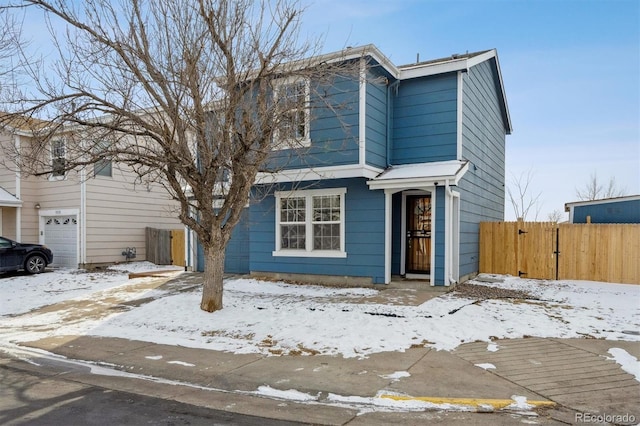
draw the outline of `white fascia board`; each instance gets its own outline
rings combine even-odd
[[[352,60],[369,56],[381,65],[395,78],[399,78],[400,72],[398,68],[373,44],[363,46],[350,48],[345,50],[325,55],[323,55],[332,58],[324,61],[329,62],[333,62],[343,60]],[[318,57],[321,59],[324,57]]]
[[[400,73],[397,67],[376,47],[372,44],[362,46],[350,47],[340,51],[324,54],[290,62],[283,64],[276,72],[291,73],[303,69],[316,66],[325,63],[333,63],[352,60],[367,57],[371,57],[384,67],[394,78],[398,78]],[[248,77],[250,79],[255,75],[256,71],[251,71]]]
[[[465,72],[469,68],[467,59],[455,59],[447,62],[432,64],[428,64],[418,65],[406,68],[400,69],[400,79],[403,80],[434,75],[465,70]]]
[[[608,204],[620,202],[631,201],[635,201],[640,200],[640,195],[635,195],[631,196],[627,196],[607,198],[606,199],[592,200],[581,201],[565,203],[565,212],[569,211],[569,207],[570,208],[593,205],[604,204]]]
[[[371,190],[382,189],[403,189],[432,187],[438,185],[444,185],[448,182],[451,185],[457,185],[457,180],[455,176],[437,176],[437,177],[403,179],[392,179],[379,181],[372,180],[367,182]]]
[[[497,53],[495,49],[491,49],[481,54],[471,57],[466,60],[467,62],[468,68],[475,66],[479,64],[497,56]]]
[[[382,189],[393,189],[398,190],[431,187],[438,185],[444,185],[448,184],[453,186],[457,186],[460,180],[468,170],[469,166],[469,162],[459,164],[461,166],[454,174],[431,176],[421,176],[401,177],[389,179],[374,179],[367,181],[367,184],[371,190]]]
[[[291,182],[302,181],[313,181],[317,180],[351,178],[362,177],[372,179],[382,173],[383,169],[377,168],[367,165],[348,165],[344,166],[334,166],[311,168],[284,170],[274,174],[268,173],[258,173],[255,184],[267,184]]]
[[[495,59],[499,86],[500,94],[504,107],[505,111],[507,128],[507,134],[512,134],[512,125],[508,105],[500,66],[496,49],[492,49],[486,52],[468,59],[468,65],[467,69],[468,69],[481,63],[491,59]]]
[[[453,59],[437,62],[427,63],[405,66],[400,69],[400,79],[407,79],[426,76],[458,71],[465,71],[472,67],[496,56],[496,51],[494,49],[472,57],[451,58]]]
[[[495,59],[496,65],[497,74],[498,76],[500,93],[504,107],[505,111],[506,119],[506,133],[511,134],[513,130],[507,100],[506,94],[503,81],[500,64],[499,63],[497,52],[494,49],[486,53],[493,53],[492,57]],[[483,56],[482,54],[478,56]]]
[[[462,71],[466,72],[472,67],[491,59],[495,59],[497,72],[500,95],[505,110],[506,128],[507,134],[512,134],[512,126],[502,75],[497,53],[496,49],[492,49],[469,58],[463,58],[453,59],[446,61],[434,63],[419,64],[412,66],[408,66],[400,68],[400,80],[429,76],[450,72]]]
[[[29,130],[16,129],[12,129],[12,132],[19,136],[29,137],[33,137],[34,136],[33,131]]]

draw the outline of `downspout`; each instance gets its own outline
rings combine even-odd
[[[366,63],[364,59],[360,59],[359,86],[359,166],[366,166],[366,113],[367,91],[367,76]]]
[[[464,81],[462,71],[458,71],[457,76],[457,101],[456,105],[457,111],[457,116],[456,120],[457,124],[456,135],[456,143],[457,159],[462,161],[463,157],[463,100],[464,91],[463,87]]]
[[[194,271],[195,269],[193,268],[192,261],[192,249],[193,251],[192,242],[192,231],[189,227],[185,227],[186,232],[185,232],[187,256],[186,261],[185,270],[189,270]],[[188,266],[191,269],[187,269]]]
[[[21,160],[20,158],[21,148],[20,136],[16,134],[14,138],[14,143],[16,151],[18,154],[18,161],[16,173],[15,192],[15,196],[17,199],[22,201],[21,192],[21,174],[19,164]],[[16,242],[22,242],[22,231],[21,233],[22,223],[21,219],[22,215],[22,207],[17,205],[16,210],[16,217],[15,221],[16,231]]]
[[[446,236],[445,240],[446,252],[446,262],[445,266],[447,274],[448,283],[445,284],[448,286],[455,283],[455,278],[454,280],[452,271],[453,263],[453,225],[452,221],[453,209],[453,200],[454,196],[449,184],[449,180],[445,179],[445,185],[446,201],[445,208],[446,212],[445,216],[446,222]]]
[[[391,283],[391,278],[392,234],[391,212],[392,210],[392,197],[393,193],[389,190],[385,190],[385,229],[384,264],[384,271],[385,275],[384,279],[386,285]]]
[[[79,262],[84,266],[86,263],[86,234],[87,236],[86,219],[87,215],[86,208],[86,203],[87,199],[86,194],[86,171],[84,167],[81,169],[80,184],[80,227],[80,257]]]

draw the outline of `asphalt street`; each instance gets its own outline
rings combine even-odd
[[[212,409],[149,396],[109,389],[89,384],[66,380],[62,371],[60,375],[44,375],[10,367],[3,358],[0,368],[0,423],[4,425],[26,425],[59,426],[82,425],[90,426],[115,425],[188,425],[197,426],[201,425],[276,426],[303,425],[304,423],[276,420]]]

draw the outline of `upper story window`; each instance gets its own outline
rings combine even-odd
[[[66,171],[66,144],[64,139],[56,139],[51,142],[51,169],[52,171],[51,176],[54,178],[64,178]]]
[[[309,116],[310,88],[309,80],[301,78],[289,78],[276,81],[274,93],[275,100],[278,110],[278,127],[275,133],[274,148],[280,149],[309,146],[310,144]]]
[[[276,192],[276,249],[272,254],[277,256],[319,257],[346,257],[344,232],[345,228],[345,202],[346,188],[337,188],[333,189],[312,190],[288,192],[280,191]]]
[[[100,156],[100,159],[94,163],[94,176],[101,176],[112,177],[112,161],[104,156]],[[108,147],[108,142],[104,141],[100,141],[96,143],[95,148],[98,155],[106,151]]]

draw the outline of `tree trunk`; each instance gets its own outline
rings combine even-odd
[[[208,312],[213,312],[223,308],[223,280],[225,253],[223,248],[210,247],[204,249],[205,265],[203,290],[201,304],[201,309]]]

